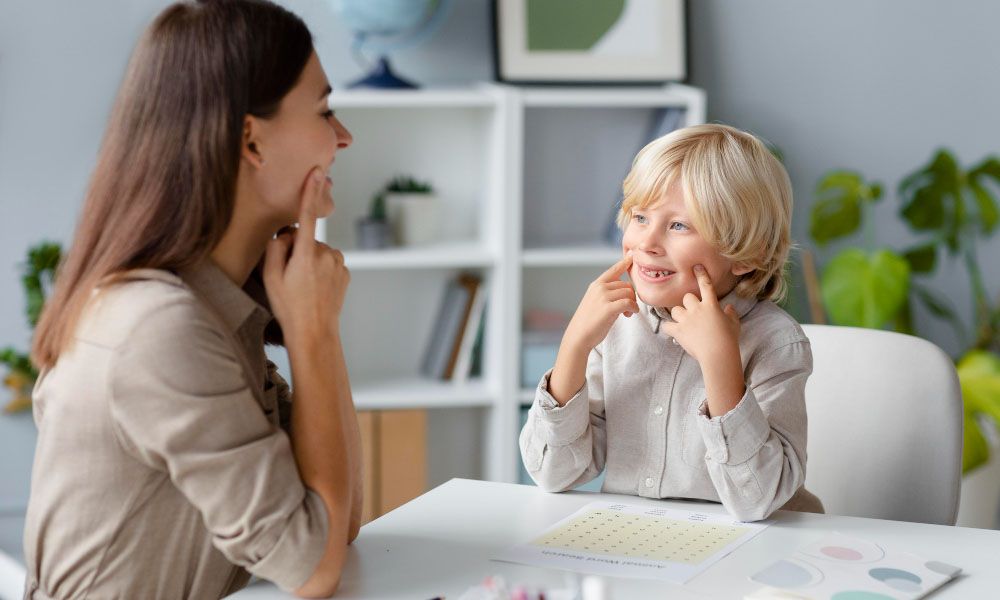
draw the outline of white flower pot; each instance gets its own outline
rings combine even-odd
[[[420,245],[434,242],[439,234],[440,210],[440,201],[436,195],[428,193],[398,193],[392,192],[386,194],[385,199],[388,219],[392,225],[395,239],[399,245]]]

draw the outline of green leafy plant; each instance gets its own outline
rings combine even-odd
[[[368,217],[372,221],[383,222],[387,222],[387,214],[385,202],[385,191],[380,191],[372,198],[372,202]]]
[[[992,236],[1000,220],[995,189],[1000,183],[1000,160],[991,155],[966,171],[949,151],[941,149],[926,164],[902,179],[897,189],[902,205],[898,214],[920,238],[916,244],[900,250],[875,246],[871,208],[884,197],[881,183],[867,181],[856,171],[831,171],[817,185],[817,199],[811,214],[810,235],[819,246],[853,234],[863,227],[864,248],[844,248],[826,263],[819,281],[823,306],[834,324],[879,328],[889,326],[898,331],[915,334],[912,315],[914,303],[920,302],[933,315],[950,323],[964,351],[956,362],[965,402],[965,447],[962,466],[966,472],[989,460],[989,449],[982,427],[995,427],[1000,417],[1000,306],[990,302],[977,256],[978,243]],[[919,279],[935,272],[942,254],[961,261],[968,273],[974,308],[971,335],[947,298]]]
[[[418,180],[410,176],[399,175],[390,180],[385,188],[385,192],[406,193],[431,193],[433,189],[430,183]]]
[[[384,222],[388,220],[386,205],[386,194],[391,193],[431,193],[433,189],[430,183],[418,180],[410,176],[398,175],[392,179],[378,192],[373,196],[368,218],[372,221]]]
[[[22,284],[25,293],[27,321],[32,330],[36,325],[46,299],[46,289],[51,287],[62,254],[61,247],[56,243],[44,242],[29,249],[26,262],[22,264]],[[14,412],[25,409],[30,406],[30,393],[38,374],[27,354],[8,346],[0,350],[0,362],[8,367],[8,373],[3,382],[13,393],[13,398],[5,408],[5,412]]]

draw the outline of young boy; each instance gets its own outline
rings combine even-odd
[[[544,490],[559,491],[575,488],[605,471],[603,491],[656,498],[675,497],[720,501],[735,518],[745,521],[762,520],[779,508],[822,513],[820,500],[804,489],[807,427],[804,386],[813,366],[810,345],[798,324],[773,302],[785,294],[783,272],[790,248],[791,190],[786,171],[761,142],[749,134],[727,126],[710,124],[680,129],[650,143],[638,153],[623,186],[624,197],[618,221],[623,231],[623,259],[590,284],[562,339],[554,368],[543,376],[520,439],[521,456],[530,475]],[[631,283],[619,279],[627,273]]]

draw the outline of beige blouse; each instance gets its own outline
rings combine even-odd
[[[659,498],[690,498],[721,502],[734,517],[747,521],[763,519],[779,508],[822,513],[822,503],[805,489],[807,419],[804,393],[805,383],[813,368],[809,342],[798,323],[772,302],[760,302],[731,293],[719,302],[734,306],[741,320],[740,348],[747,391],[737,406],[724,416],[707,418],[705,388],[699,364],[671,339],[659,331],[662,320],[670,320],[668,312],[640,303],[640,312],[631,318],[619,317],[604,340],[589,354],[585,386],[561,408],[548,392],[548,372],[541,381],[520,438],[520,447],[526,470],[542,488],[558,492],[584,484],[604,472],[603,492]]]
[[[328,522],[321,497],[303,486],[281,418],[289,399],[288,388],[263,353],[263,332],[271,314],[208,262],[179,276],[165,271],[139,270],[96,294],[81,320],[75,340],[50,371],[42,373],[34,393],[34,415],[39,431],[24,539],[28,575],[25,598],[218,599],[245,586],[251,572],[289,591],[301,586],[314,571],[325,550]]]

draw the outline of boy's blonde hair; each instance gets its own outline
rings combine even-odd
[[[749,133],[725,125],[707,124],[679,129],[649,143],[637,155],[623,185],[623,199],[617,225],[624,231],[636,208],[647,208],[661,201],[670,185],[677,182],[681,185],[687,210],[691,213],[696,231],[729,261],[755,269],[740,278],[735,290],[740,296],[781,301],[786,293],[784,270],[792,246],[790,232],[792,193],[788,175],[781,163],[762,142]]]

